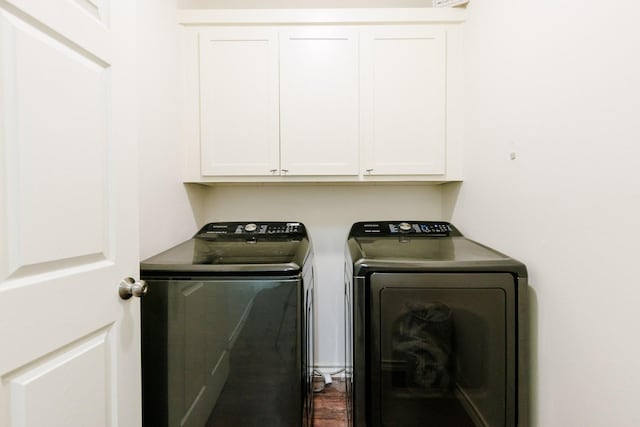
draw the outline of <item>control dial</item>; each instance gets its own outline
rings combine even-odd
[[[256,231],[257,227],[258,226],[254,223],[250,223],[245,225],[244,230],[247,232],[252,232]]]
[[[402,222],[398,224],[398,227],[401,232],[408,232],[412,230],[412,225],[406,222]]]

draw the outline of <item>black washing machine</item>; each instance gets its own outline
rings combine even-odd
[[[313,291],[314,281],[312,245],[304,225],[298,222],[208,223],[191,239],[141,263],[141,277],[148,283],[148,292],[141,301],[142,331],[142,365],[143,425],[147,427],[192,426],[196,427],[235,426],[308,427],[312,423],[313,317]]]
[[[446,222],[420,221],[374,221],[354,223],[347,241],[345,270],[347,395],[349,424],[359,427],[395,426],[468,427],[508,427],[528,425],[528,322],[527,271],[525,265],[505,255],[466,238],[452,225]]]

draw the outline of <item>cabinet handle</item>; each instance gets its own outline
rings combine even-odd
[[[366,169],[366,171],[369,175],[374,169]]]
[[[277,171],[277,169],[271,169],[270,172],[275,175],[275,174]]]
[[[282,172],[286,175],[289,171],[288,169],[281,169]]]

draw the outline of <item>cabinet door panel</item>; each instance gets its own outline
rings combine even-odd
[[[281,33],[280,53],[281,69],[280,95],[281,123],[281,168],[289,175],[356,175],[358,171],[359,130],[358,125],[358,46],[357,31],[337,28],[298,28]]]
[[[268,175],[278,168],[278,58],[277,31],[266,28],[218,28],[202,30],[199,35],[200,71],[200,85],[201,175]]]
[[[442,30],[417,27],[372,29],[361,36],[361,102],[362,108],[361,125],[365,163],[363,169],[370,175],[436,174],[445,174],[446,102],[446,33]]]

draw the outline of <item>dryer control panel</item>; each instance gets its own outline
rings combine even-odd
[[[350,236],[362,237],[367,236],[394,236],[406,234],[417,236],[444,237],[442,236],[461,236],[461,234],[454,226],[447,222],[439,221],[372,221],[370,222],[359,222],[354,224],[351,229]]]

